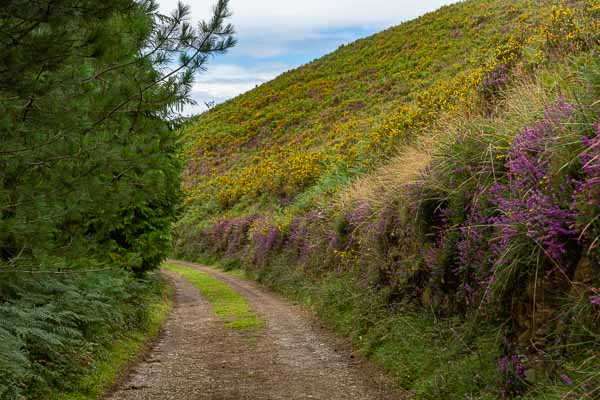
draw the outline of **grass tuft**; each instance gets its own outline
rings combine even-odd
[[[212,304],[215,314],[225,321],[225,327],[239,331],[249,331],[259,329],[264,326],[264,321],[255,314],[245,299],[236,291],[232,289],[224,282],[209,275],[193,269],[169,263],[165,263],[164,268],[179,274],[199,289],[202,295]]]

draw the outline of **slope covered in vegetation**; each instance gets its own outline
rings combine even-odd
[[[352,337],[357,347],[393,373],[418,398],[596,398],[600,392],[600,238],[599,123],[600,65],[598,56],[600,5],[596,0],[549,3],[540,1],[506,2],[481,0],[459,3],[345,47],[205,113],[186,129],[186,210],[177,228],[176,252],[187,259],[210,259],[243,266],[261,281],[309,303],[334,330]]]
[[[342,180],[368,168],[372,163],[391,152],[397,144],[412,139],[420,129],[430,125],[438,112],[452,110],[478,87],[491,57],[507,67],[514,62],[519,50],[516,46],[526,32],[549,14],[549,9],[540,2],[522,1],[511,2],[469,1],[452,6],[344,47],[321,59],[292,71],[205,114],[187,130],[185,142],[188,163],[186,173],[187,202],[200,218],[213,217],[219,213],[238,214],[258,205],[271,209],[301,200],[297,196],[312,187],[314,192],[324,192],[335,183],[325,184],[326,180]]]

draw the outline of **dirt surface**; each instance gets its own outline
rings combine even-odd
[[[167,322],[162,336],[148,356],[132,372],[130,376],[107,398],[111,400],[206,399],[214,400],[269,399],[375,400],[402,399],[402,395],[394,390],[390,381],[365,361],[353,356],[349,347],[321,329],[300,309],[248,281],[194,264],[177,262],[181,265],[192,267],[223,280],[247,299],[250,305],[266,322],[266,327],[254,333],[241,333],[224,327],[224,323],[212,312],[210,304],[201,297],[197,288],[176,274],[165,272],[175,284],[175,307]]]

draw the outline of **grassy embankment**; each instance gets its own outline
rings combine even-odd
[[[354,177],[369,170],[397,151],[397,146],[409,142],[433,124],[441,112],[455,110],[464,100],[469,100],[489,69],[512,64],[519,51],[517,44],[550,15],[550,9],[545,2],[521,0],[508,3],[491,0],[458,3],[343,47],[331,54],[285,74],[204,114],[187,128],[183,140],[185,146],[187,166],[184,174],[187,206],[181,225],[208,227],[220,221],[255,214],[274,214],[277,224],[288,225],[294,217],[310,211],[317,204],[327,202]],[[491,58],[498,58],[497,65],[487,65]]]

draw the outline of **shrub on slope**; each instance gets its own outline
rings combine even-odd
[[[519,44],[538,23],[549,15],[545,2],[477,0],[459,3],[346,46],[323,58],[284,74],[280,77],[203,114],[187,128],[184,140],[187,158],[185,178],[187,198],[190,220],[209,219],[220,213],[235,215],[246,212],[258,204],[267,209],[285,206],[297,201],[300,193],[313,191],[311,198],[328,189],[322,180],[351,176],[371,168],[377,161],[393,152],[397,145],[411,139],[433,122],[441,111],[449,111],[471,98],[484,78],[491,84],[502,79],[502,75],[518,58],[522,50]],[[485,76],[491,69],[497,70],[495,78]],[[495,62],[493,66],[487,65],[491,57]]]

